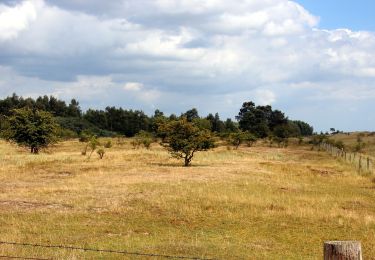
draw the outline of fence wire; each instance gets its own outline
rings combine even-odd
[[[187,256],[167,255],[150,253],[136,252],[125,251],[121,251],[106,249],[100,249],[80,247],[69,246],[57,245],[47,245],[27,243],[23,243],[4,241],[0,241],[0,244],[6,245],[10,245],[28,247],[34,247],[56,249],[77,250],[90,252],[111,253],[127,255],[140,256],[155,257],[173,259],[177,259],[200,260],[217,260],[219,259],[210,258],[206,258]],[[35,258],[21,258],[23,257],[19,258],[18,259],[30,259],[45,260],[47,259]],[[13,258],[17,259],[17,257]]]
[[[28,257],[12,256],[4,255],[0,255],[0,258],[3,259],[17,259],[32,260],[51,260],[51,258],[38,258]]]

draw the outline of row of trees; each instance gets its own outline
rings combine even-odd
[[[8,116],[12,114],[12,110],[22,108],[27,108],[41,110],[46,111],[52,113],[56,117],[81,117],[82,113],[78,101],[73,98],[67,106],[65,101],[60,100],[55,97],[51,96],[41,96],[35,99],[31,98],[26,98],[20,97],[14,93],[13,95],[2,100],[0,98],[0,115],[4,115]]]
[[[90,109],[83,113],[77,100],[72,99],[68,105],[63,101],[51,96],[45,96],[34,99],[30,98],[23,98],[15,94],[0,101],[0,117],[10,116],[13,109],[28,108],[50,112],[54,116],[61,127],[67,131],[60,131],[61,135],[72,137],[79,135],[84,132],[89,132],[99,136],[113,136],[119,134],[131,137],[142,131],[145,131],[156,134],[159,122],[173,121],[180,118],[186,118],[188,122],[193,122],[201,129],[205,129],[217,134],[226,135],[240,131],[249,132],[258,138],[264,138],[270,136],[276,136],[284,138],[292,136],[305,136],[313,134],[313,128],[307,123],[300,121],[291,121],[280,110],[272,110],[272,106],[257,106],[252,102],[245,102],[242,106],[239,113],[236,117],[238,122],[234,122],[229,118],[223,121],[220,117],[218,113],[210,114],[205,117],[201,117],[198,113],[197,109],[193,108],[178,116],[174,114],[167,116],[160,110],[156,110],[152,116],[146,115],[143,111],[137,110],[128,110],[121,108],[111,107],[107,107],[103,110]]]

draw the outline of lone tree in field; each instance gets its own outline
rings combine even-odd
[[[41,148],[44,148],[53,143],[57,140],[56,134],[57,132],[58,126],[53,117],[49,112],[26,108],[27,109],[14,109],[12,115],[8,119],[7,129],[5,131],[5,136],[8,141],[13,141],[19,145],[22,146],[28,147],[33,154],[37,154]]]
[[[159,131],[165,134],[165,138],[162,144],[171,154],[173,158],[184,159],[184,166],[189,166],[196,152],[201,151],[205,151],[210,149],[214,147],[214,140],[211,135],[209,131],[205,130],[201,130],[191,122],[188,122],[187,118],[182,118],[182,119],[163,124],[159,126]]]

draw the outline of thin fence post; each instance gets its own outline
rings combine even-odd
[[[362,254],[361,243],[357,241],[329,241],[324,243],[324,260],[362,260]]]

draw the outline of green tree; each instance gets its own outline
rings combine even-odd
[[[41,148],[44,148],[57,141],[57,135],[58,125],[53,117],[50,113],[45,111],[41,111],[34,109],[24,108],[26,109],[14,109],[12,115],[8,119],[7,129],[5,131],[5,136],[8,141],[13,141],[19,145],[22,146],[28,147],[32,153],[37,154]]]
[[[182,113],[181,117],[186,117],[186,118],[188,122],[192,122],[195,119],[199,118],[199,116],[198,112],[196,108],[193,108],[187,111],[183,114]]]
[[[171,153],[172,157],[179,159],[184,159],[184,166],[189,166],[196,152],[201,151],[205,151],[214,147],[215,143],[210,131],[205,130],[201,130],[191,122],[188,122],[186,118],[181,119],[176,121],[172,121],[162,125],[159,127],[159,131],[166,134],[166,137],[162,145]]]

